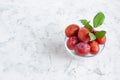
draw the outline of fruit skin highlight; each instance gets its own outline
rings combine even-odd
[[[76,44],[79,42],[77,37],[75,36],[71,37],[67,40],[67,46],[70,50],[74,50]]]
[[[97,54],[98,53],[100,49],[99,45],[97,41],[93,41],[91,42],[90,43],[90,53],[93,54]]]
[[[76,36],[77,36],[79,30],[79,26],[75,24],[72,24],[68,26],[67,27],[65,30],[65,34],[67,37]]]
[[[86,28],[84,27],[83,27],[79,30],[78,35],[79,40],[85,43],[87,43],[91,40],[90,39],[89,35],[88,35],[90,31]]]
[[[90,51],[90,45],[86,43],[81,42],[77,44],[76,43],[75,50],[76,54],[82,56],[86,56]]]

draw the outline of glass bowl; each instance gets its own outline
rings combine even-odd
[[[105,44],[101,45],[99,45],[100,47],[100,49],[98,53],[94,55],[95,54],[90,54],[89,52],[89,54],[85,56],[77,55],[74,50],[70,50],[67,46],[67,43],[66,45],[68,38],[66,36],[64,41],[65,43],[65,47],[66,49],[70,55],[77,58],[82,57],[93,57],[101,53],[102,53],[103,50],[105,46]]]

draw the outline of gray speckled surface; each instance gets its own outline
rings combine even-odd
[[[120,38],[120,30],[119,32],[120,24],[120,17],[119,13],[120,9],[120,1],[118,0],[83,0],[27,0],[0,0],[0,80],[89,80],[120,80],[120,76],[119,78],[120,72],[120,52],[119,54],[120,46],[120,42],[119,44]],[[72,57],[68,56],[68,54],[64,46],[64,30],[66,26],[72,23],[77,23],[75,24],[81,25],[81,24],[78,20],[83,18],[92,19],[95,14],[100,11],[101,11],[105,13],[106,17],[105,22],[100,29],[104,29],[107,30],[107,39],[106,46],[103,52],[97,56],[92,58],[87,58],[73,59]]]

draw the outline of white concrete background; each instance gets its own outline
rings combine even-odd
[[[120,8],[120,0],[0,0],[0,80],[120,80],[120,44]],[[104,14],[105,14],[106,18],[104,23],[100,29],[105,29],[107,32],[107,39],[106,46],[103,52],[97,56],[96,57],[75,59],[69,56],[64,46],[64,30],[66,26],[72,23],[75,23],[82,26],[82,25],[79,21],[79,19],[85,18],[89,20],[92,20],[94,15],[101,10]]]

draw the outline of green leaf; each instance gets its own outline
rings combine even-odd
[[[91,22],[86,20],[87,19],[83,19],[81,20],[80,20],[82,24],[92,32],[93,28],[92,27],[89,23]]]
[[[87,25],[85,24],[90,23],[90,21],[85,20],[87,19],[83,19],[81,20],[80,20],[83,25]]]
[[[93,24],[95,28],[103,24],[105,17],[103,13],[102,12],[98,12],[100,13],[97,13],[93,20]]]
[[[96,36],[92,33],[91,32],[89,33],[90,41],[92,41],[96,39]]]
[[[107,31],[102,31],[104,30],[98,32],[97,31],[95,35],[96,37],[97,38],[103,38],[105,36],[106,32]]]

